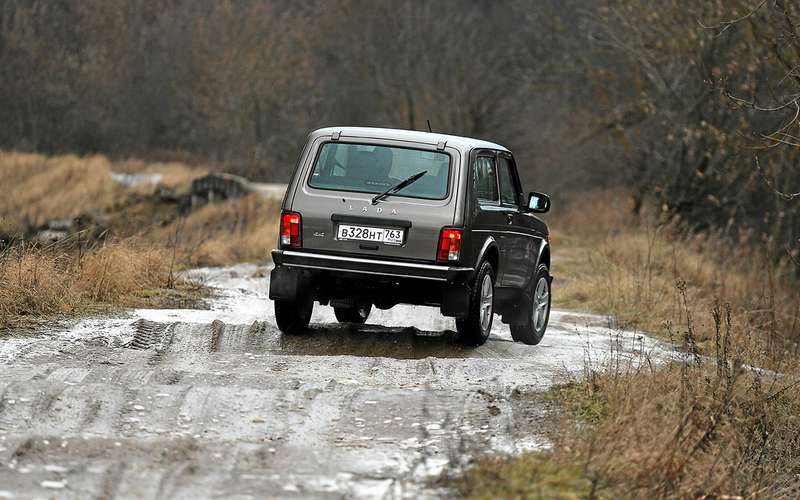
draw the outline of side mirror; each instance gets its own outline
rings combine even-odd
[[[528,211],[536,213],[545,213],[549,211],[551,206],[551,201],[548,195],[542,193],[536,192],[530,192],[528,200]]]

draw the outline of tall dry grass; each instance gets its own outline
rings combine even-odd
[[[255,193],[243,198],[207,205],[183,217],[177,219],[167,226],[150,230],[143,236],[152,241],[163,241],[176,242],[179,250],[178,261],[184,265],[195,266],[214,266],[246,261],[265,261],[269,259],[270,251],[276,244],[279,218],[279,201],[266,199]]]
[[[0,152],[0,184],[5,188],[0,200],[0,229],[8,231],[22,230],[29,226],[38,226],[51,219],[69,219],[88,212],[99,212],[109,207],[119,200],[124,190],[111,179],[108,160],[101,156],[82,158],[73,155],[50,157],[34,154],[10,153]]]
[[[632,219],[620,193],[596,193],[583,197],[550,222],[554,232],[554,295],[559,305],[616,314],[623,324],[640,327],[672,341],[677,349],[688,354],[685,360],[658,364],[645,353],[633,360],[618,353],[605,366],[586,365],[586,376],[540,396],[564,407],[564,417],[550,432],[555,447],[549,453],[484,459],[452,483],[462,495],[474,498],[642,498],[699,499],[800,498],[800,363],[798,351],[798,288],[787,264],[767,260],[765,250],[753,245],[733,244],[721,238],[686,234],[678,223],[656,226],[651,219]]]
[[[695,336],[701,347],[711,347],[716,326],[708,313],[719,300],[730,304],[738,332],[744,332],[762,348],[762,356],[753,362],[761,365],[789,354],[797,356],[800,339],[800,293],[793,263],[788,257],[778,262],[769,257],[768,248],[752,241],[734,241],[714,235],[687,233],[679,222],[659,224],[651,217],[632,218],[627,198],[620,193],[603,192],[584,195],[550,222],[555,234],[553,271],[558,279],[554,293],[557,306],[598,312],[615,316],[622,327],[639,329],[656,334],[665,334],[667,325],[686,325],[688,314],[696,313]]]
[[[164,287],[171,283],[170,250],[164,247],[156,247],[141,241],[125,240],[106,243],[84,253],[60,249],[56,247],[43,248],[30,245],[16,245],[0,255],[0,329],[22,320],[75,314],[99,305],[128,305],[135,301],[136,293]]]

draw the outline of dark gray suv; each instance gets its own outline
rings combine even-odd
[[[546,224],[534,214],[549,211],[549,196],[534,192],[524,197],[513,155],[504,146],[475,139],[415,131],[371,128],[332,127],[314,131],[308,138],[283,201],[278,246],[272,253],[275,267],[271,274],[270,291],[278,326],[286,334],[302,333],[308,327],[314,302],[332,306],[339,322],[365,323],[373,306],[384,310],[401,303],[439,307],[443,315],[455,317],[460,338],[476,346],[485,342],[491,331],[493,314],[499,314],[510,327],[514,340],[536,345],[542,339],[549,319],[551,290],[549,233]]]

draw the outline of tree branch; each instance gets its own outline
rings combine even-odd
[[[698,20],[698,22],[703,29],[720,30],[715,36],[720,36],[731,27],[753,16],[766,4],[768,0],[762,0],[759,4],[746,14],[741,17],[731,20],[722,22],[712,26],[706,26],[703,22]]]
[[[760,175],[769,188],[776,194],[781,198],[790,201],[800,197],[800,192],[790,194],[781,191],[776,188],[772,182],[766,175],[763,169],[760,164],[758,157],[756,155],[755,159],[755,163],[758,171]]]

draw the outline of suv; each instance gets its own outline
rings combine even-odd
[[[509,325],[514,340],[530,344],[540,343],[547,325],[550,311],[550,239],[547,225],[533,214],[549,211],[550,197],[533,191],[524,199],[513,154],[501,145],[469,138],[405,130],[370,128],[336,127],[317,130],[310,134],[283,200],[278,248],[271,252],[275,266],[271,273],[270,297],[274,302],[277,325],[284,334],[296,334],[307,330],[314,303],[333,306],[337,320],[346,323],[365,323],[373,306],[384,310],[401,303],[439,307],[443,315],[455,317],[460,338],[473,345],[484,344],[491,331],[494,313]]]

